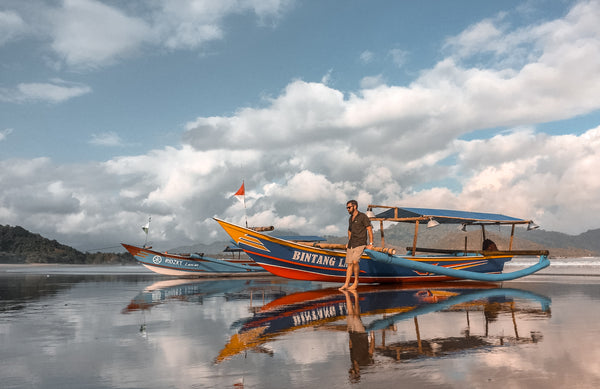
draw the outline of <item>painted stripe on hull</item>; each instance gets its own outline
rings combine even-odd
[[[201,270],[182,270],[174,268],[164,267],[153,265],[149,265],[145,263],[140,262],[142,265],[150,270],[159,274],[174,276],[180,276],[211,277],[215,276],[221,277],[228,276],[243,277],[248,276],[267,275],[270,274],[266,271],[259,271],[237,272],[209,272]]]
[[[302,264],[302,269],[296,269],[285,265],[288,263],[294,265],[298,265],[296,262],[244,249],[242,250],[255,260],[262,268],[275,275],[286,278],[299,280],[329,282],[345,282],[346,268],[338,269],[306,264]],[[360,281],[363,283],[400,283],[457,280],[458,278],[415,271],[413,276],[382,275],[374,276],[365,276],[366,272],[361,269]],[[475,260],[470,262],[451,265],[445,265],[450,268],[464,269],[485,264],[488,261],[482,260]],[[281,265],[273,264],[264,262],[261,258],[267,258],[282,264]],[[456,261],[456,258],[435,258],[435,262],[446,260]],[[339,275],[325,274],[322,271],[339,272]],[[498,274],[501,272],[486,272],[489,274]],[[367,256],[366,260],[370,260]]]
[[[298,280],[343,283],[345,280],[345,274],[342,276],[338,276],[328,275],[320,273],[294,269],[261,263],[260,265],[266,270],[275,275],[286,278]],[[455,280],[456,278],[441,276],[419,275],[414,277],[406,276],[376,276],[378,277],[360,276],[360,283],[403,283],[441,281]]]

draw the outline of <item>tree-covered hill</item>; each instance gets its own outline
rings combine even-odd
[[[55,240],[50,240],[45,238],[38,234],[34,234],[19,226],[14,227],[0,225],[0,263],[24,264],[25,263],[53,263],[76,264],[114,264],[135,263],[134,258],[128,253],[83,253],[71,247],[59,243]]]

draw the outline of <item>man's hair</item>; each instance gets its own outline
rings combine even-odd
[[[351,204],[357,207],[358,209],[358,202],[355,200],[349,200],[347,203],[347,205]]]

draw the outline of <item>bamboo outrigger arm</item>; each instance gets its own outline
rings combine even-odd
[[[347,246],[343,244],[325,243],[321,243],[315,242],[317,243],[305,244],[314,247],[325,249],[342,250],[346,250]],[[392,255],[396,254],[396,250],[394,248],[378,247],[372,247],[372,249],[371,250],[387,254],[391,254]]]

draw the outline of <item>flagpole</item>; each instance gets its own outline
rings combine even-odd
[[[148,235],[149,227],[151,219],[149,216],[147,224],[141,228],[144,230],[146,236],[144,246],[142,247],[146,248],[148,240]]]
[[[245,199],[245,192],[244,179],[242,185],[244,187],[243,202],[244,207],[245,221],[246,228],[248,228],[247,213],[247,211]]]
[[[247,213],[245,198],[245,184],[243,179],[241,187],[238,190],[234,195],[234,196],[238,197],[238,201],[239,200],[239,196],[242,196],[242,201],[244,208],[245,220],[246,228],[248,228]]]

